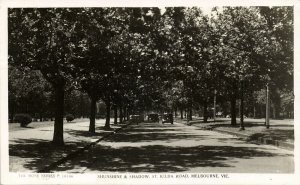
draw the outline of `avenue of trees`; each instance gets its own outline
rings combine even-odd
[[[206,15],[197,7],[168,7],[160,8],[19,8],[9,9],[8,15],[9,79],[9,116],[11,120],[16,113],[27,113],[41,120],[45,118],[54,118],[54,129],[53,144],[63,145],[63,119],[68,112],[78,117],[90,117],[89,132],[94,133],[97,107],[107,115],[105,127],[109,128],[111,113],[115,118],[115,124],[119,115],[121,123],[130,114],[138,114],[145,111],[168,112],[180,112],[181,119],[185,111],[190,120],[194,110],[200,112],[206,122],[209,116],[209,109],[213,105],[214,93],[217,99],[218,109],[231,116],[231,125],[237,125],[236,119],[239,114],[242,129],[244,115],[252,117],[263,117],[265,113],[265,89],[267,83],[270,89],[272,118],[286,117],[293,118],[293,7],[214,7],[210,15]]]

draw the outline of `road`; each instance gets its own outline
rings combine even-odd
[[[192,172],[247,173],[294,173],[294,162],[293,152],[267,145],[260,145],[248,143],[234,136],[211,131],[203,130],[197,127],[176,123],[174,124],[142,123],[138,125],[131,125],[120,133],[118,133],[97,144],[97,145],[81,155],[57,167],[53,172],[74,172],[78,173],[109,172],[132,172],[136,173],[141,172]]]

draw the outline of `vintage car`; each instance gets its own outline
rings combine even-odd
[[[144,117],[141,115],[130,115],[130,119],[129,119],[131,123],[135,123],[138,124],[144,121]]]
[[[152,113],[154,114],[148,114],[148,122],[159,122],[159,115],[157,114]]]
[[[173,124],[173,114],[167,113],[166,113],[162,115],[162,124],[166,123],[170,123]]]

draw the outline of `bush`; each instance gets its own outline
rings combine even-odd
[[[20,123],[21,128],[22,127],[25,127],[30,123],[32,122],[32,119],[30,115],[26,114],[16,114],[14,118],[14,121],[18,123]]]
[[[70,122],[74,120],[75,119],[73,115],[71,114],[67,114],[66,117],[67,122]]]

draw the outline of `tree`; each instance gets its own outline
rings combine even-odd
[[[13,118],[16,113],[26,113],[31,115],[35,119],[39,118],[42,122],[43,117],[46,116],[47,109],[51,109],[50,104],[51,99],[52,95],[50,86],[39,71],[32,71],[25,69],[20,70],[12,66],[9,66],[8,70],[9,72],[8,79],[9,85],[8,83],[9,105],[9,115],[10,121],[13,121]]]
[[[71,58],[73,45],[72,41],[74,38],[76,18],[84,9],[67,9],[45,8],[38,9],[36,8],[16,8],[14,9],[9,9],[8,23],[9,33],[9,63],[10,65],[22,68],[28,67],[32,70],[38,70],[42,73],[44,78],[50,83],[53,88],[55,100],[55,119],[53,140],[53,144],[60,145],[64,145],[63,132],[64,99],[64,89],[67,82],[70,78],[69,72],[73,66],[69,59]]]

